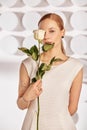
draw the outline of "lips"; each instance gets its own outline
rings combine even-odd
[[[54,42],[50,41],[47,41],[43,40],[43,43],[46,44],[47,43],[48,44],[52,44]]]

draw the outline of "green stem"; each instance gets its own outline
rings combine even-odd
[[[39,118],[40,108],[39,97],[37,99],[38,106],[37,119],[37,130],[39,130]]]
[[[38,53],[39,56],[37,64],[37,69],[39,69],[40,63],[40,41],[38,41],[38,45],[39,55]],[[38,80],[39,78],[39,70],[38,72]]]
[[[36,107],[38,107],[37,116],[37,130],[39,130],[39,119],[40,107],[39,98],[38,96],[37,101],[38,106]],[[40,63],[40,41],[38,41],[38,45],[39,53],[38,65],[37,65],[39,69]],[[39,70],[38,72],[38,80],[39,78]]]

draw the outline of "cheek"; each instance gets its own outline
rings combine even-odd
[[[56,32],[56,34],[52,35],[52,38],[55,40],[59,38],[59,36]]]
[[[56,34],[55,33],[55,38],[58,38],[56,39],[61,38],[61,33],[60,32]]]
[[[58,42],[61,38],[61,36],[57,34],[57,35],[54,36],[52,40],[55,42]]]

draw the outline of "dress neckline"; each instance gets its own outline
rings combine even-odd
[[[62,66],[66,64],[71,58],[72,57],[68,57],[68,59],[63,62],[63,63],[50,66],[53,68]]]
[[[51,65],[51,68],[53,68],[64,65],[65,64],[72,58],[70,57],[68,57],[67,60],[66,60],[62,63],[61,64]],[[41,61],[40,61],[40,63],[46,63]]]

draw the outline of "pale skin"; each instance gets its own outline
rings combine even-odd
[[[61,58],[63,61],[59,61],[55,63],[54,64],[54,65],[58,65],[63,63],[65,61],[68,60],[69,57],[65,55],[62,51],[61,47],[62,41],[62,35],[63,37],[65,33],[65,29],[61,30],[56,22],[56,21],[50,19],[46,19],[39,23],[39,28],[45,30],[45,35],[43,41],[44,45],[46,42],[51,43],[55,43],[53,48],[50,50],[41,54],[41,61],[42,61],[48,64],[52,57],[54,57]],[[20,71],[19,85],[18,96],[17,103],[19,108],[21,109],[25,109],[29,107],[31,102],[39,96],[44,91],[42,87],[42,83],[41,80],[38,80],[36,83],[30,84],[30,79],[26,69],[24,65],[25,64],[21,64]],[[78,107],[78,104],[81,91],[82,85],[83,74],[83,70],[81,69],[74,79],[72,84],[71,86],[69,100],[68,109],[71,115],[73,115],[76,111]]]

